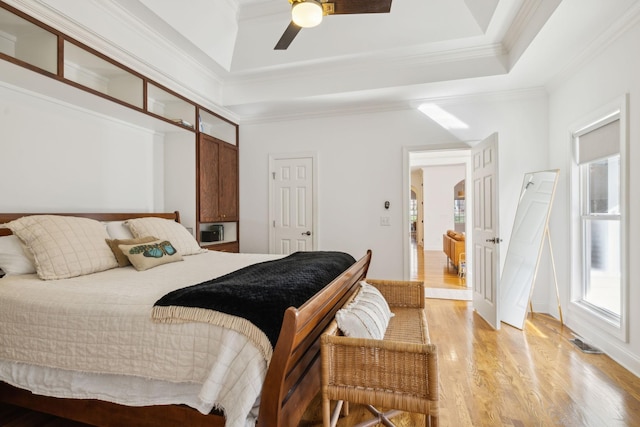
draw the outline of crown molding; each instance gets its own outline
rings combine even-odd
[[[290,82],[297,79],[303,80],[320,78],[337,74],[370,75],[372,67],[379,68],[381,63],[387,65],[383,68],[388,71],[429,67],[440,64],[453,64],[459,62],[488,58],[502,60],[506,52],[500,43],[482,46],[454,49],[436,52],[415,53],[415,49],[403,51],[390,51],[385,54],[359,55],[351,55],[330,60],[312,61],[300,66],[287,68],[277,67],[255,71],[234,73],[224,81],[230,87],[237,85],[269,85],[283,81]]]
[[[506,51],[509,57],[509,66],[512,67],[517,61],[561,2],[561,0],[525,0],[513,20],[511,25],[506,32],[503,39],[503,43]]]
[[[240,119],[240,124],[254,124],[271,123],[285,121],[327,118],[351,115],[373,114],[398,111],[415,110],[421,103],[435,103],[442,106],[447,106],[474,103],[480,103],[503,102],[526,99],[548,99],[547,90],[543,87],[532,87],[534,88],[519,89],[491,92],[487,92],[441,97],[434,97],[395,101],[383,101],[377,102],[368,100],[355,104],[344,105],[340,107],[331,106],[331,109],[314,108],[307,108],[303,110],[294,108],[295,112],[289,111],[269,114],[245,115]]]
[[[508,51],[512,50],[516,43],[521,37],[538,8],[543,0],[525,0],[514,18],[503,39],[503,43]]]
[[[545,87],[540,86],[538,87],[487,92],[482,92],[459,95],[424,98],[420,99],[415,99],[411,101],[412,108],[417,108],[420,104],[429,102],[437,104],[441,106],[447,106],[463,104],[480,103],[501,102],[526,99],[544,99],[548,98],[548,93]]]
[[[579,71],[585,64],[589,63],[625,34],[632,28],[640,23],[640,3],[636,2],[616,21],[590,43],[587,48],[575,55],[562,70],[557,73],[547,82],[546,87],[551,91],[556,89],[567,81]]]

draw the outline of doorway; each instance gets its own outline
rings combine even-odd
[[[410,280],[420,280],[426,283],[426,292],[438,295],[453,295],[453,299],[467,299],[471,298],[468,261],[463,258],[464,266],[458,258],[454,264],[443,251],[444,235],[449,229],[453,231],[457,228],[459,233],[467,236],[467,221],[461,216],[470,209],[469,204],[460,202],[464,197],[464,190],[454,187],[461,182],[466,187],[471,174],[470,150],[468,146],[459,147],[412,149],[406,151],[407,173],[410,181],[404,188],[410,189],[405,196],[409,207],[405,238],[405,276]],[[415,192],[415,198],[410,194]]]

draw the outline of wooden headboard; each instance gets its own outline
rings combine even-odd
[[[90,218],[101,221],[120,221],[128,219],[144,217],[156,217],[174,220],[180,223],[180,216],[178,211],[173,212],[157,213],[74,213],[0,213],[0,224],[4,224],[22,217],[32,215],[58,215]],[[0,228],[0,236],[12,235],[11,230],[4,228]]]

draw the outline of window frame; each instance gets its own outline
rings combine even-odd
[[[629,182],[628,149],[629,144],[628,113],[629,96],[626,94],[590,114],[571,128],[570,138],[573,149],[571,160],[570,204],[571,224],[571,279],[570,297],[568,308],[571,314],[599,330],[624,342],[628,342],[629,320],[629,295],[628,230]],[[577,163],[577,141],[578,137],[618,119],[620,120],[620,211],[619,215],[597,215],[599,219],[619,217],[620,225],[620,263],[621,283],[620,296],[621,300],[619,320],[606,311],[584,300],[585,284],[584,277],[586,269],[583,263],[583,258],[586,247],[583,240],[586,208],[582,185],[584,168]]]

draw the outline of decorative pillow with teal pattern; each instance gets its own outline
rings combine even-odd
[[[183,260],[181,255],[171,243],[167,240],[158,239],[147,243],[142,243],[130,245],[118,245],[123,254],[127,257],[136,270],[141,271],[149,269],[159,265]]]

